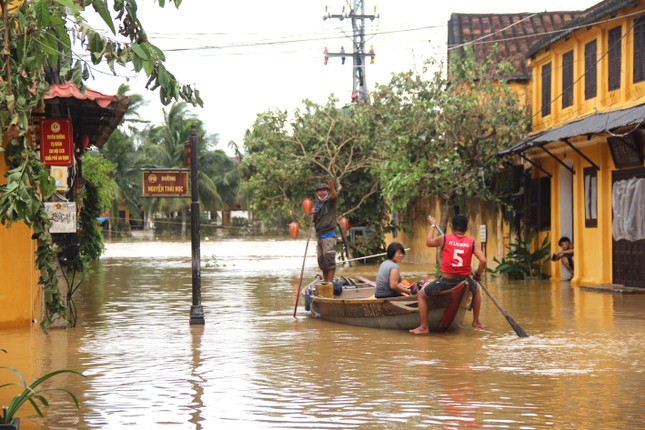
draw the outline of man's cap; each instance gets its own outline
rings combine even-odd
[[[325,183],[318,183],[316,187],[316,191],[324,189],[329,189],[328,185]]]

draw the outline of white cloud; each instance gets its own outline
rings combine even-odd
[[[349,102],[352,89],[353,77],[350,57],[343,66],[339,58],[330,58],[327,67],[323,63],[323,49],[338,52],[342,46],[351,51],[351,20],[322,19],[327,3],[330,13],[340,13],[345,1],[293,0],[226,2],[207,0],[184,0],[178,11],[172,4],[161,9],[149,0],[140,0],[139,16],[152,42],[166,51],[168,68],[183,83],[196,85],[204,101],[204,108],[192,109],[210,132],[219,134],[221,146],[224,150],[231,139],[241,144],[245,130],[251,126],[257,114],[270,109],[294,110],[305,97],[322,104],[332,92],[344,102]],[[538,7],[517,7],[518,1],[454,0],[450,2],[419,0],[389,1],[377,3],[365,1],[365,13],[372,14],[376,3],[379,19],[365,22],[366,49],[373,45],[376,53],[375,64],[366,64],[366,81],[370,90],[376,82],[387,83],[391,74],[407,70],[420,65],[427,59],[445,56],[447,23],[452,12],[471,13],[535,12],[563,10],[560,0],[543,0]],[[163,120],[162,109],[157,93],[144,90],[145,76],[135,77],[134,72],[127,71],[133,92],[142,94],[150,103],[141,111],[145,119],[157,124]],[[113,94],[125,78],[98,74],[97,80],[88,82],[89,88]],[[597,2],[586,0],[572,0],[566,3],[566,10],[586,9]]]

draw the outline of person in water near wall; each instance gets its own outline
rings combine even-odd
[[[468,220],[463,214],[457,214],[452,221],[453,234],[445,234],[435,237],[435,221],[433,217],[428,217],[428,225],[431,229],[427,234],[426,243],[428,247],[442,247],[440,268],[441,276],[418,292],[418,297],[420,325],[416,328],[409,331],[414,334],[429,334],[429,328],[427,324],[428,308],[428,297],[432,295],[454,287],[466,279],[473,297],[473,319],[472,326],[476,328],[485,328],[485,326],[479,319],[481,304],[481,293],[477,282],[481,277],[486,267],[486,258],[481,249],[474,239],[465,235],[468,225]],[[471,262],[473,254],[479,261],[478,267],[473,279],[468,276],[472,273]]]
[[[312,209],[313,220],[317,238],[317,259],[318,265],[322,272],[324,282],[333,282],[336,268],[336,246],[337,242],[336,227],[337,223],[336,216],[336,209],[337,193],[335,189],[333,181],[330,180],[325,183],[321,183],[316,186],[316,203]]]
[[[405,250],[401,243],[393,242],[387,248],[387,259],[381,264],[377,273],[376,282],[375,297],[380,298],[395,297],[410,293],[410,286],[403,282],[398,264],[402,261],[405,256]]]

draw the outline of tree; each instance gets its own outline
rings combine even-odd
[[[96,220],[105,210],[109,210],[118,195],[118,186],[112,174],[115,169],[116,165],[101,157],[88,155],[83,157],[82,168],[82,176],[86,182],[84,187],[83,200],[80,205],[81,209],[80,219],[81,223],[79,246],[82,255],[90,260],[98,260],[104,249],[103,240]]]
[[[258,115],[256,121],[244,138],[244,146],[247,154],[242,161],[243,189],[248,194],[248,203],[258,219],[268,222],[275,219],[284,226],[293,219],[309,224],[301,209],[301,202],[306,197],[311,197],[316,183],[333,180],[339,195],[339,216],[349,217],[351,222],[372,227],[378,239],[371,246],[378,249],[382,246],[383,222],[386,216],[386,209],[380,195],[379,182],[375,169],[378,161],[374,133],[375,128],[370,111],[362,104],[354,104],[340,108],[336,106],[338,100],[331,96],[324,107],[305,99],[302,107],[294,112],[291,119],[286,111],[268,111]]]
[[[490,191],[492,179],[499,169],[496,152],[516,142],[526,133],[530,118],[527,110],[504,79],[511,65],[504,63],[493,63],[490,58],[483,64],[477,63],[471,50],[451,64],[450,79],[445,78],[440,67],[426,79],[428,67],[419,74],[412,71],[395,75],[387,86],[381,86],[372,95],[383,141],[381,148],[389,158],[381,163],[379,171],[385,197],[398,209],[408,208],[419,198],[439,197],[442,206],[459,212],[471,198],[476,197],[489,201],[497,201]],[[445,228],[449,218],[449,209],[441,214],[441,225]]]
[[[111,11],[106,2],[91,0],[35,0],[31,1],[13,0],[0,0],[1,17],[0,32],[0,127],[3,149],[8,168],[6,184],[0,187],[0,220],[5,226],[21,220],[34,229],[34,237],[38,242],[36,265],[40,272],[40,283],[43,287],[47,314],[42,323],[45,327],[59,317],[64,317],[65,308],[58,290],[56,250],[49,232],[49,219],[42,203],[54,192],[54,183],[36,156],[33,132],[30,123],[33,111],[42,105],[51,80],[73,82],[79,89],[84,89],[84,81],[92,75],[92,66],[73,50],[74,43],[88,54],[92,64],[106,63],[114,72],[116,65],[132,65],[137,72],[143,71],[149,79],[146,87],[158,91],[163,105],[181,99],[192,104],[202,105],[198,91],[189,86],[179,84],[174,76],[164,66],[164,53],[150,42],[137,15],[137,0],[116,0]],[[115,12],[119,35],[125,42],[104,37],[88,25],[81,13],[85,7],[91,7],[104,21],[114,36],[118,32],[110,13]],[[166,0],[159,0],[160,8],[165,6]],[[176,7],[182,0],[173,0]]]
[[[199,170],[198,174],[199,188],[199,199],[201,209],[214,211],[224,205],[213,177],[206,174],[210,169],[207,163],[217,159],[221,154],[214,153],[210,150],[216,143],[216,137],[207,135],[201,121],[187,111],[187,105],[182,102],[172,104],[168,111],[164,110],[164,121],[162,125],[149,127],[141,133],[144,142],[139,150],[143,151],[145,164],[139,167],[174,169],[185,167],[184,158],[185,144],[190,141],[191,125],[196,125]],[[190,204],[189,199],[171,198],[162,198],[149,201],[157,203],[159,211],[168,212],[178,211],[182,214],[181,233],[185,237],[187,230],[187,214]],[[153,207],[148,207],[150,213]]]

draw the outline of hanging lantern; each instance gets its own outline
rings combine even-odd
[[[347,218],[345,217],[340,217],[339,222],[340,225],[343,231],[344,232],[346,233],[348,231],[349,227],[349,222]]]
[[[298,225],[295,221],[289,224],[289,233],[292,238],[295,239],[297,238],[299,230],[299,226]]]
[[[302,208],[305,214],[309,215],[311,212],[312,206],[313,204],[311,200],[312,199],[306,198],[302,200]]]

